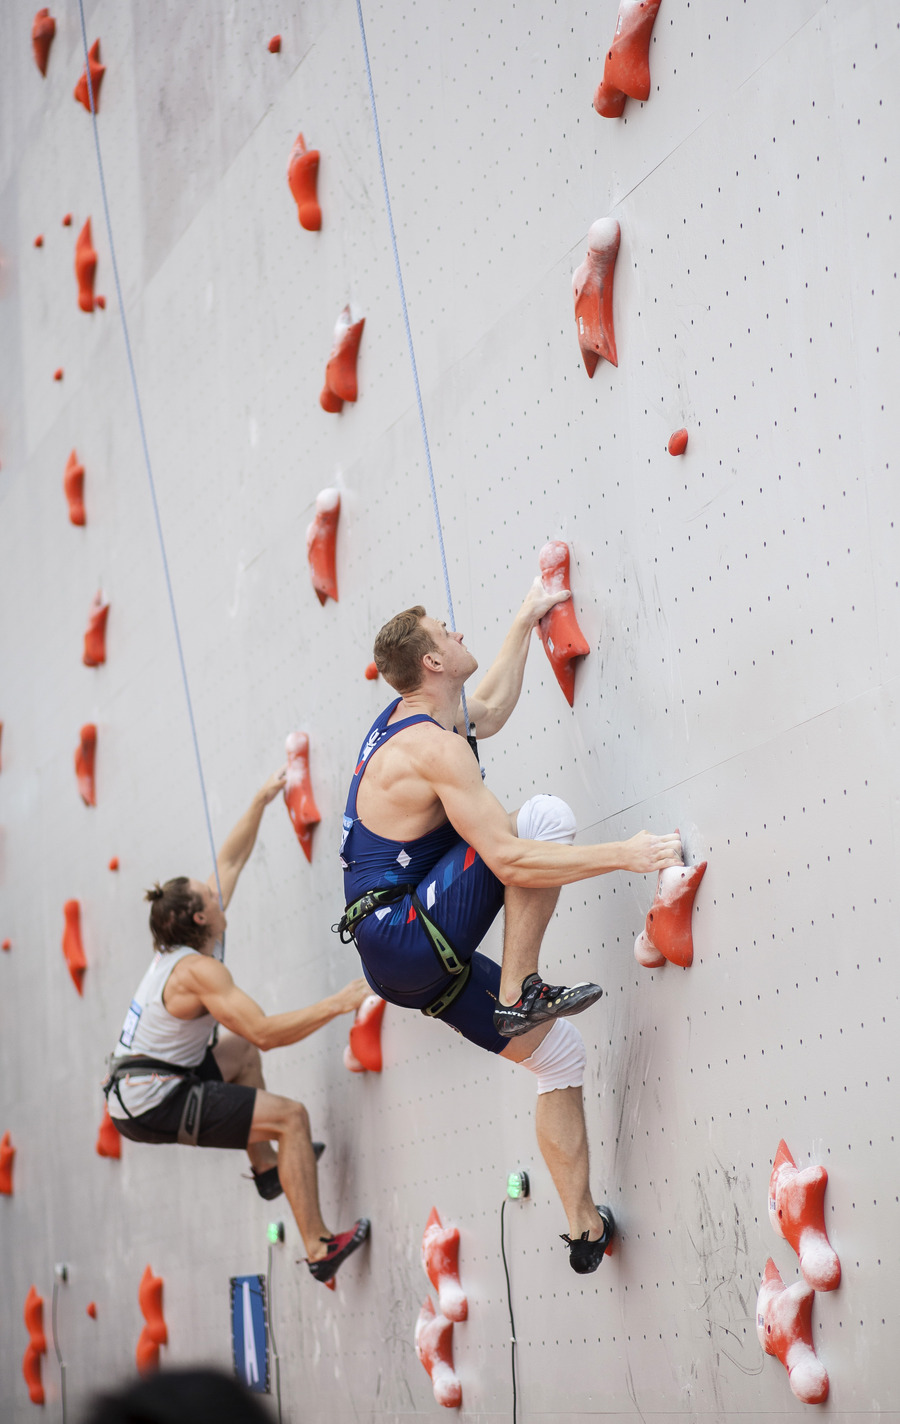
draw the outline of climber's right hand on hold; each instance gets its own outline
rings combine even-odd
[[[683,850],[680,836],[677,832],[660,836],[654,835],[646,831],[642,831],[623,844],[623,869],[644,874],[654,873],[670,867],[683,864]]]
[[[526,616],[532,627],[536,628],[541,619],[554,606],[571,598],[571,592],[565,588],[552,591],[546,589],[539,574],[534,580],[523,602],[520,612]]]

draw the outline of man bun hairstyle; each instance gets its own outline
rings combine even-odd
[[[145,900],[151,903],[149,923],[155,946],[162,953],[183,946],[195,949],[201,948],[208,934],[208,927],[195,922],[193,916],[204,909],[202,897],[190,888],[189,877],[180,876],[169,880],[162,886],[157,883],[145,893]]]
[[[422,659],[427,653],[437,651],[437,646],[431,636],[422,626],[420,621],[427,613],[423,606],[417,605],[395,615],[379,631],[374,643],[374,660],[379,672],[396,691],[404,696],[418,689],[423,677]]]

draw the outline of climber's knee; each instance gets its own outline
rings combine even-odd
[[[570,843],[574,841],[576,826],[574,813],[569,805],[559,797],[551,794],[538,794],[525,803],[518,812],[517,829],[519,838]]]
[[[580,1088],[583,1083],[586,1053],[582,1038],[578,1030],[568,1019],[559,1018],[542,1041],[530,1056],[522,1061],[522,1065],[537,1076],[537,1095],[569,1087]]]

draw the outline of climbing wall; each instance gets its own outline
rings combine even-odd
[[[0,1195],[0,1416],[17,1424],[33,1417],[23,1355],[54,1419],[131,1374],[148,1316],[138,1297],[147,1266],[162,1283],[163,1365],[231,1361],[230,1278],[266,1272],[284,1421],[393,1421],[441,1414],[412,1339],[428,1284],[419,1257],[428,1213],[457,1228],[469,1318],[452,1329],[464,1420],[512,1419],[510,1335],[499,1216],[510,1170],[528,1168],[533,1195],[504,1210],[522,1420],[793,1418],[807,1409],[757,1338],[757,1294],[769,1256],[789,1288],[800,1280],[797,1256],[768,1220],[769,1173],[781,1138],[800,1167],[826,1166],[825,1221],[843,1279],[812,1302],[811,1341],[830,1378],[829,1417],[896,1419],[897,1022],[900,975],[894,950],[900,608],[896,396],[900,9],[874,0],[663,0],[650,41],[651,96],[605,119],[591,105],[617,25],[616,3],[362,0],[371,68],[458,624],[486,667],[551,538],[570,544],[573,599],[592,652],[579,664],[571,710],[536,640],[515,718],[481,753],[491,788],[510,807],[542,788],[571,801],[583,843],[680,828],[690,861],[709,861],[694,909],[692,967],[639,968],[631,952],[655,891],[649,878],[622,874],[564,889],[542,962],[549,979],[597,978],[606,994],[580,1022],[589,1054],[585,1095],[597,1197],[614,1205],[622,1241],[595,1277],[576,1278],[557,1235],[566,1226],[533,1139],[533,1080],[414,1014],[387,1008],[382,1074],[350,1075],[342,1065],[347,1019],[266,1060],[268,1085],[303,1100],[327,1149],[319,1174],[327,1221],[372,1216],[372,1243],[341,1270],[334,1295],[310,1280],[287,1208],[258,1199],[239,1155],[123,1143],[119,1161],[96,1154],[104,1063],[150,951],[141,891],[156,878],[212,869],[197,762],[120,317],[124,305],[214,836],[219,843],[283,754],[288,732],[305,731],[320,820],[307,862],[282,803],[271,805],[229,914],[228,962],[239,983],[272,1012],[319,999],[356,974],[355,955],[329,932],[343,902],[336,848],[346,783],[360,739],[388,695],[363,675],[380,623],[417,600],[446,616],[426,462],[389,236],[359,23],[353,1],[84,5],[104,70],[97,123],[119,280],[115,280],[90,116],[72,95],[84,63],[78,4],[60,2],[44,78],[34,62],[31,7],[9,0],[0,11],[0,940],[0,1128],[15,1149],[11,1195]],[[612,216],[622,230],[612,298],[618,361],[586,375],[570,287],[595,220]],[[306,530],[324,488],[340,491],[336,600],[318,601],[306,562]],[[319,405],[337,318],[364,317],[356,401],[331,414]],[[299,131],[319,158],[320,231],[302,228],[285,173]],[[90,217],[101,308],[79,308],[74,242]],[[83,632],[98,588],[109,603],[105,664],[83,666]],[[95,807],[81,800],[72,762],[85,724],[96,726]],[[65,903],[78,900],[85,967],[78,992],[62,954]],[[72,450],[84,468],[85,524],[71,524],[62,479]],[[45,1355],[22,1314],[32,1286],[44,1302]],[[268,1249],[267,1224],[282,1219],[287,1240]],[[690,439],[682,457],[665,448],[680,427]]]

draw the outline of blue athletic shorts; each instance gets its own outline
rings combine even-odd
[[[500,985],[500,966],[476,951],[504,903],[504,887],[471,847],[460,839],[432,868],[415,889],[422,906],[452,946],[460,960],[472,964],[469,982],[440,1020],[489,1052],[499,1053],[510,1041],[495,1031],[492,1020]],[[389,1002],[422,1010],[450,987],[454,979],[443,969],[414,909],[410,894],[380,912],[374,912],[361,922],[355,936],[366,979],[374,991]]]

